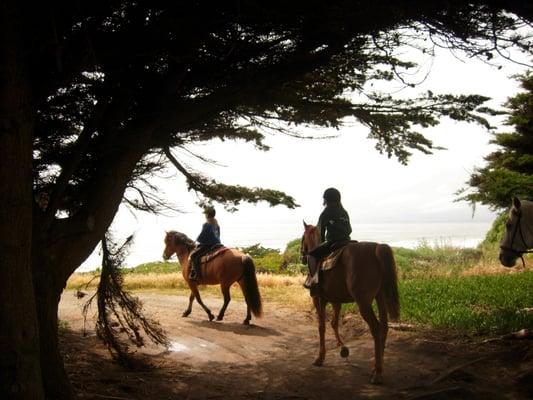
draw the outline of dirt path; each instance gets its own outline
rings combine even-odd
[[[509,399],[533,398],[533,350],[530,341],[499,341],[482,344],[391,329],[385,356],[385,384],[378,386],[369,384],[373,352],[373,343],[365,324],[355,317],[344,318],[341,335],[351,353],[345,360],[338,355],[331,329],[327,329],[327,353],[324,367],[311,366],[317,351],[317,326],[313,315],[266,303],[264,319],[252,320],[253,326],[247,327],[240,324],[245,316],[245,305],[236,301],[230,302],[224,322],[208,322],[205,314],[196,303],[189,318],[180,318],[188,299],[182,296],[140,294],[146,314],[160,321],[173,343],[169,350],[151,346],[137,350],[137,356],[153,366],[132,371],[125,370],[111,362],[108,354],[94,335],[94,322],[88,322],[88,336],[82,336],[83,323],[81,309],[84,299],[78,300],[72,292],[65,292],[60,305],[60,319],[67,321],[72,332],[62,337],[62,347],[68,372],[81,399],[353,399],[361,398],[450,399],[454,398]],[[206,298],[205,303],[216,313],[221,304],[220,298]]]

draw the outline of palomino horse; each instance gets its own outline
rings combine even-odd
[[[515,265],[517,258],[521,258],[524,265],[523,254],[533,252],[529,249],[533,248],[533,202],[525,200],[520,201],[518,198],[514,197],[512,203],[513,203],[506,223],[506,229],[500,243],[500,253],[499,258],[502,265],[508,267],[512,267]]]
[[[317,311],[319,326],[320,345],[319,354],[313,365],[322,366],[325,356],[325,311],[327,303],[331,303],[333,308],[333,318],[331,324],[334,331],[338,346],[341,346],[341,356],[346,357],[349,353],[340,338],[338,330],[338,323],[341,304],[346,303],[356,302],[359,308],[359,312],[368,325],[374,340],[374,369],[372,374],[371,383],[382,383],[383,361],[384,351],[388,329],[388,317],[395,321],[399,316],[400,308],[397,281],[396,267],[392,251],[388,245],[368,242],[350,242],[344,249],[334,268],[320,272],[320,281],[317,293],[313,293],[313,301]],[[320,243],[320,231],[314,225],[308,225],[304,222],[305,230],[302,239],[301,253],[305,256]],[[379,322],[371,306],[375,298],[379,314]]]
[[[214,316],[202,300],[198,288],[199,284],[210,285],[220,284],[224,302],[217,317],[218,321],[222,320],[227,307],[231,299],[230,294],[230,287],[236,281],[242,289],[247,306],[247,314],[243,324],[248,325],[251,319],[252,312],[257,317],[262,316],[262,302],[257,282],[253,260],[247,255],[235,249],[228,249],[200,267],[200,278],[198,282],[189,280],[189,255],[195,247],[195,242],[182,233],[174,231],[168,231],[164,239],[165,247],[163,254],[163,259],[168,260],[175,252],[182,268],[182,274],[191,291],[188,307],[182,315],[186,318],[191,312],[194,299],[200,304],[207,314],[210,321],[214,320]]]

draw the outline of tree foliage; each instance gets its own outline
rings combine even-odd
[[[129,205],[146,210],[161,208],[152,189],[149,195],[138,183],[162,167],[162,160],[152,157],[158,154],[171,154],[168,149],[213,139],[250,141],[262,150],[265,129],[299,135],[291,126],[304,125],[339,127],[350,116],[366,127],[378,150],[406,164],[412,151],[432,152],[434,146],[419,130],[437,124],[442,117],[487,124],[479,108],[487,98],[477,95],[456,96],[430,93],[411,99],[402,99],[371,89],[374,82],[398,79],[409,85],[405,78],[416,66],[412,61],[400,59],[396,52],[403,46],[420,47],[427,52],[440,45],[457,47],[472,55],[487,55],[511,44],[527,45],[525,38],[507,32],[517,26],[517,20],[482,4],[440,3],[414,6],[409,2],[392,5],[387,2],[348,4],[319,2],[263,5],[257,2],[233,2],[215,5],[200,2],[183,5],[141,1],[100,3],[88,7],[88,15],[69,14],[69,25],[59,26],[64,43],[49,52],[58,62],[47,66],[37,75],[74,69],[61,84],[51,88],[39,106],[38,125],[35,141],[35,192],[51,197],[47,210],[49,218],[61,211],[73,216],[81,209],[105,168],[114,168],[114,153],[136,150],[138,160],[128,177]],[[188,188],[209,199],[231,204],[247,201],[296,206],[292,198],[274,190],[250,189],[237,185],[226,185],[170,160],[187,178]],[[500,34],[496,42],[494,30]]]
[[[497,145],[498,149],[485,157],[487,164],[483,167],[477,168],[471,176],[468,182],[470,189],[466,188],[459,192],[461,195],[460,199],[487,205],[493,209],[503,209],[508,208],[513,196],[529,199],[533,199],[533,74],[529,73],[517,77],[521,83],[521,87],[525,90],[508,99],[505,105],[508,110],[508,116],[505,124],[514,128],[514,132],[496,133],[490,143]]]

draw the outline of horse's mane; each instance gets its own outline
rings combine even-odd
[[[167,232],[167,236],[171,236],[175,244],[180,245],[184,245],[189,250],[191,250],[195,248],[195,242],[183,233],[175,231],[171,231]]]

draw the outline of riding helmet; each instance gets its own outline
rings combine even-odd
[[[341,195],[339,191],[337,189],[333,188],[330,188],[326,189],[323,195],[323,198],[325,202],[330,203],[337,203],[341,201]]]

